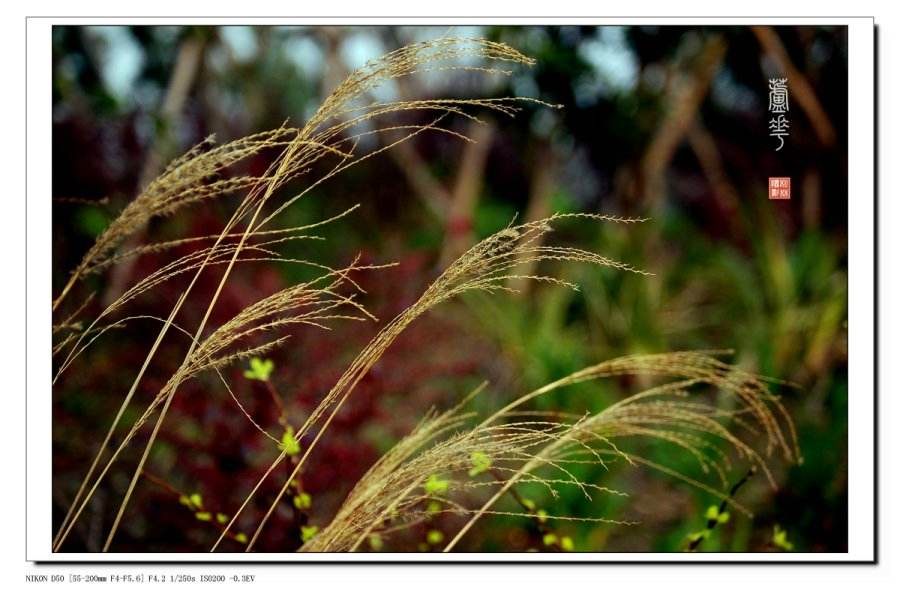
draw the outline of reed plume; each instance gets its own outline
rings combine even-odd
[[[766,454],[777,448],[788,461],[799,457],[791,422],[767,387],[766,379],[738,370],[703,351],[621,357],[579,371],[516,399],[470,429],[475,414],[461,412],[465,404],[475,396],[471,394],[456,407],[439,415],[432,413],[375,464],[355,486],[330,523],[303,546],[300,551],[354,551],[373,534],[387,540],[390,534],[444,514],[466,517],[468,521],[447,544],[444,551],[451,551],[477,520],[487,513],[539,518],[626,524],[634,521],[606,518],[557,516],[536,509],[515,511],[493,509],[501,496],[520,484],[540,484],[551,498],[557,495],[556,487],[562,484],[578,486],[588,501],[597,495],[620,497],[627,495],[602,485],[585,482],[568,469],[573,465],[597,465],[609,470],[614,464],[644,465],[669,474],[725,500],[741,512],[751,513],[726,493],[731,459],[727,452],[762,470],[774,487],[774,480],[764,456],[725,426],[729,420],[752,430],[760,427],[767,440]],[[599,379],[627,375],[666,378],[670,380],[624,399],[599,412],[580,415],[548,411],[518,411],[537,397],[562,387]],[[663,441],[692,454],[702,473],[714,479],[701,482],[626,450],[620,443],[631,436]],[[737,396],[742,405],[730,410],[696,400],[698,390],[711,387]],[[491,494],[480,507],[472,508],[466,501],[487,488]],[[441,477],[441,492],[436,494],[428,478]],[[437,511],[426,506],[434,501],[441,505]]]
[[[83,303],[55,324],[54,333],[69,332],[54,345],[54,355],[63,355],[53,382],[63,379],[98,337],[138,319],[152,318],[162,324],[90,465],[54,539],[54,552],[60,549],[113,465],[155,414],[157,418],[103,547],[108,550],[171,404],[183,383],[204,373],[214,373],[240,407],[222,372],[251,356],[276,348],[286,339],[283,329],[298,324],[324,328],[334,319],[375,320],[362,303],[353,273],[388,265],[360,265],[357,260],[339,270],[290,254],[294,241],[323,239],[307,232],[350,214],[352,209],[304,227],[271,227],[279,215],[317,188],[344,171],[422,133],[448,134],[470,143],[473,139],[444,126],[452,115],[478,122],[479,110],[513,116],[525,103],[556,108],[536,98],[428,99],[383,102],[370,100],[371,92],[386,81],[427,71],[467,70],[487,75],[506,75],[505,66],[532,65],[533,60],[503,43],[449,37],[402,47],[350,74],[301,128],[284,126],[213,148],[204,142],[174,161],[123,210],[86,253],[54,301],[54,312],[86,274],[101,274],[115,264],[150,254],[164,256],[187,246],[189,253],[174,257],[128,287],[86,325],[77,319],[84,309]],[[384,535],[432,518],[424,503],[440,500],[443,513],[463,515],[468,521],[445,547],[452,550],[477,520],[487,514],[535,515],[494,508],[499,499],[520,483],[539,483],[553,496],[557,485],[576,485],[589,500],[593,494],[622,494],[606,486],[585,483],[566,468],[577,462],[607,466],[622,461],[676,473],[619,446],[624,439],[638,437],[663,441],[692,453],[703,472],[727,481],[728,449],[761,469],[774,482],[765,460],[777,450],[788,459],[796,458],[796,440],[784,407],[767,389],[768,380],[733,368],[706,352],[621,357],[580,371],[512,401],[478,424],[464,409],[475,393],[447,412],[426,414],[415,430],[381,458],[355,486],[332,521],[302,547],[303,551],[354,551],[371,535]],[[577,219],[613,224],[634,224],[643,220],[595,214],[556,214],[547,218],[508,226],[472,246],[442,271],[416,301],[379,330],[292,435],[294,442],[306,444],[245,546],[250,552],[277,507],[358,385],[405,329],[430,310],[467,292],[516,292],[514,279],[578,287],[529,265],[560,261],[606,267],[641,275],[651,274],[633,266],[583,249],[544,242],[555,226]],[[254,262],[282,262],[317,268],[320,276],[262,298],[216,328],[206,328],[233,267]],[[577,415],[521,411],[535,397],[560,387],[624,374],[671,379],[600,411]],[[219,234],[157,241],[125,249],[121,245],[154,217],[170,216],[184,207],[238,192],[244,195]],[[170,329],[190,339],[181,362],[130,426],[118,428],[152,361]],[[112,315],[144,293],[187,279],[167,318],[133,314],[114,320]],[[203,271],[222,271],[215,291],[207,303],[189,302],[203,317],[197,328],[185,329],[176,322]],[[281,448],[210,547],[215,551],[276,468],[289,456]],[[741,407],[728,410],[689,397],[691,391],[705,386],[736,395]],[[229,175],[240,161],[263,152],[276,154],[262,175]],[[726,422],[762,432],[767,441],[764,454],[734,433]],[[426,124],[380,124],[380,117],[410,112],[425,116]],[[389,131],[402,135],[385,146],[363,150],[365,137]],[[493,479],[471,476],[473,456],[492,471]],[[682,480],[719,496],[724,492],[707,482],[679,475]],[[431,476],[445,477],[446,489],[437,494],[426,485]],[[304,182],[298,193],[283,198],[279,191],[296,179]],[[469,495],[490,493],[477,508],[466,503]],[[113,435],[123,430],[119,446],[106,456]],[[622,523],[628,520],[584,517],[575,520]],[[453,64],[461,58],[478,58],[478,66]],[[271,436],[241,408],[242,414],[272,440]]]
[[[193,275],[159,332],[118,411],[54,539],[54,549],[59,550],[100,481],[92,477],[149,364],[192,291],[199,276],[212,265],[225,267],[218,286],[193,337],[182,363],[166,384],[168,392],[161,401],[158,395],[135,424],[142,424],[161,402],[162,409],[103,550],[109,546],[159,428],[180,384],[198,370],[194,355],[210,315],[235,264],[256,258],[278,259],[269,246],[285,238],[252,243],[254,239],[273,233],[266,228],[278,215],[316,187],[349,168],[425,131],[445,133],[467,140],[472,140],[439,124],[449,115],[458,115],[477,120],[470,110],[484,109],[512,115],[522,102],[544,103],[536,99],[521,98],[443,99],[389,102],[362,102],[373,88],[388,80],[415,74],[418,69],[473,70],[488,74],[510,74],[497,68],[445,64],[460,57],[474,57],[490,62],[530,65],[534,61],[508,46],[482,39],[445,38],[406,46],[371,62],[350,75],[324,102],[311,119],[301,128],[284,127],[240,139],[213,150],[198,145],[169,166],[108,227],[84,257],[53,303],[54,311],[86,272],[98,272],[116,261],[166,249],[180,244],[179,240],[148,245],[116,254],[116,247],[153,217],[169,215],[182,207],[239,190],[247,193],[219,235],[212,239],[212,244],[168,263],[127,290],[78,335],[65,337],[57,345],[57,352],[68,346],[70,351],[57,372],[56,380],[82,352],[82,344],[98,332],[117,325],[100,326],[98,322],[135,297],[185,272]],[[263,175],[251,177],[242,176],[210,181],[209,176],[224,174],[227,167],[268,147],[280,151]],[[300,193],[283,200],[268,212],[263,211],[276,192],[288,182],[307,174],[327,158],[334,159],[324,174],[311,180]],[[366,130],[367,123],[385,115],[411,111],[436,114],[428,124],[395,125]],[[361,138],[387,130],[403,132],[403,136],[389,145],[361,153],[357,152]],[[108,458],[106,469],[115,462],[122,447]],[[137,431],[134,424],[126,434],[131,438]],[[95,486],[84,493],[92,478]],[[295,230],[281,230],[289,237]]]

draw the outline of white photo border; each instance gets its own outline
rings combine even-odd
[[[27,347],[26,358],[26,561],[54,562],[202,562],[206,563],[317,562],[664,562],[867,563],[877,562],[876,438],[877,426],[875,261],[875,109],[874,88],[875,31],[873,18],[708,18],[682,17],[603,18],[569,17],[332,18],[157,18],[89,18],[31,17],[26,20],[26,301]],[[584,553],[520,554],[494,553],[404,554],[400,553],[308,554],[93,554],[52,553],[51,498],[52,449],[51,344],[51,177],[46,170],[52,153],[51,32],[53,25],[179,25],[323,25],[338,23],[345,25],[567,25],[693,25],[698,26],[770,24],[848,26],[848,432],[848,551],[844,553]]]

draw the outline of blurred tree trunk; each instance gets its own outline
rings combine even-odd
[[[698,115],[688,132],[688,141],[700,164],[702,170],[708,181],[722,217],[735,240],[746,236],[746,230],[743,225],[744,220],[740,213],[740,198],[726,171],[724,163],[713,136],[703,124]]]
[[[467,135],[473,142],[465,145],[454,185],[445,228],[446,234],[441,260],[442,266],[447,266],[473,243],[473,229],[474,213],[482,190],[487,159],[494,132],[494,124],[488,121],[484,123],[472,122]]]
[[[694,61],[695,65],[692,72],[677,75],[664,102],[667,111],[647,149],[641,162],[640,197],[644,205],[658,205],[665,191],[665,176],[675,152],[685,139],[695,120],[698,112],[708,93],[709,87],[725,55],[726,44],[723,38],[718,35],[708,39]]]
[[[546,218],[551,215],[551,201],[556,184],[557,165],[554,153],[551,147],[546,145],[541,145],[537,151],[535,161],[532,168],[533,174],[531,181],[528,206],[525,215],[524,222],[530,222]],[[527,292],[532,280],[527,277],[535,274],[537,261],[530,261],[518,265],[512,272],[513,277],[508,280],[507,287],[520,292]]]
[[[164,155],[171,153],[170,147],[176,142],[173,136],[178,127],[182,110],[196,78],[205,48],[205,39],[196,35],[189,35],[183,39],[180,45],[173,70],[159,114],[160,123],[159,132],[152,144],[139,178],[138,193],[142,192],[163,169]],[[125,291],[135,264],[134,260],[124,260],[113,266],[110,272],[109,283],[103,295],[103,306],[109,305]],[[143,242],[144,229],[134,233],[121,247],[122,252],[135,248]]]

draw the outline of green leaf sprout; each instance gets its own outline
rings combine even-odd
[[[268,358],[264,360],[257,357],[252,357],[250,361],[250,369],[244,371],[244,377],[251,380],[256,380],[267,383],[274,368],[274,362]]]

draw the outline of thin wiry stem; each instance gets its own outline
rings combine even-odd
[[[671,443],[691,453],[702,467],[718,469],[720,464],[697,447],[707,448],[727,465],[727,454],[711,440],[730,445],[739,456],[750,456],[753,467],[769,471],[766,462],[754,449],[727,430],[716,418],[750,414],[764,430],[767,418],[751,407],[728,412],[691,400],[687,389],[705,385],[727,390],[743,390],[728,378],[742,373],[704,352],[685,352],[620,358],[586,368],[510,402],[516,407],[557,388],[609,377],[639,374],[686,378],[637,393],[597,413],[579,416],[572,423],[540,419],[540,414],[529,421],[507,421],[517,416],[508,405],[467,431],[460,429],[473,415],[460,412],[474,394],[446,413],[427,415],[413,431],[386,454],[358,481],[330,523],[302,547],[300,551],[355,551],[369,534],[395,532],[443,512],[470,517],[443,549],[450,552],[480,517],[487,515],[508,515],[530,517],[539,521],[558,520],[631,524],[626,520],[552,514],[527,507],[525,513],[492,509],[517,484],[532,483],[543,485],[553,496],[555,483],[578,486],[586,499],[592,500],[589,490],[618,497],[627,495],[602,485],[583,482],[565,468],[571,464],[597,464],[606,469],[614,459],[654,469],[716,496],[742,513],[751,514],[726,491],[728,483],[722,474],[722,490],[637,454],[622,451],[615,442],[624,437],[643,437]],[[476,475],[486,469],[472,470],[473,453],[488,464],[496,479],[500,472],[512,473],[508,479],[489,481],[456,478],[466,472]],[[453,499],[453,494],[469,495],[478,487],[496,488],[483,504],[475,510]],[[765,409],[778,401],[759,383],[750,397]],[[427,477],[444,477],[444,496],[430,491]],[[442,511],[422,510],[426,500],[442,503]],[[562,479],[535,474],[543,468],[563,474]],[[787,443],[782,445],[782,454],[790,461],[795,451]],[[769,427],[765,434],[777,442],[777,432]],[[753,384],[754,377],[743,377],[744,383]]]
[[[328,156],[335,156],[341,160],[329,176],[312,183],[312,187],[381,150],[359,157],[340,148],[348,140],[341,138],[348,129],[378,116],[400,111],[437,109],[442,113],[465,113],[465,108],[477,107],[513,114],[516,99],[407,102],[363,108],[360,115],[329,126],[324,125],[355,108],[352,103],[383,81],[412,74],[422,65],[467,56],[527,64],[533,61],[507,46],[488,41],[446,38],[402,48],[368,64],[354,73],[327,98],[320,109],[301,129],[281,128],[242,139],[208,152],[198,146],[174,162],[127,207],[91,248],[54,302],[54,310],[84,273],[122,256],[109,256],[123,240],[152,217],[169,215],[185,205],[249,187],[249,192],[210,249],[205,249],[140,283],[114,303],[112,310],[175,274],[194,271],[193,278],[168,317],[170,321],[177,315],[202,272],[212,264],[226,264],[225,271],[181,366],[167,384],[168,391],[161,400],[156,398],[129,432],[125,444],[158,405],[164,406],[124,498],[104,549],[109,546],[145,461],[177,388],[193,372],[187,367],[223,286],[247,241],[278,213],[305,193],[289,200],[268,217],[261,217],[262,209],[277,188],[310,170],[311,165]],[[108,438],[100,448],[54,542],[54,549],[58,550],[108,469],[122,450],[122,446],[114,453],[88,493],[81,498],[108,444]],[[206,178],[245,158],[267,148],[284,149],[263,175],[256,177],[237,177],[209,183]],[[162,327],[108,433],[111,437],[170,326]],[[236,224],[252,213],[250,221],[234,246],[226,243]],[[61,369],[67,368],[78,351],[80,339],[94,330],[92,326],[75,343]],[[131,256],[167,248],[159,245],[136,250]],[[432,127],[426,126],[414,129],[418,132]],[[350,138],[354,150],[357,143]]]
[[[532,247],[532,242],[551,231],[551,223],[575,217],[588,218],[601,221],[632,222],[602,215],[568,215],[558,214],[546,219],[506,228],[473,246],[448,267],[421,296],[417,302],[405,310],[392,321],[366,346],[298,430],[295,437],[298,441],[310,431],[318,419],[326,418],[263,517],[248,544],[248,551],[253,545],[287,489],[308,459],[336,415],[362,378],[400,334],[422,314],[461,293],[474,290],[506,289],[503,273],[516,267],[523,259],[554,260],[567,260],[590,263],[643,273],[636,269],[590,252],[564,247]],[[234,516],[238,516],[254,494],[250,494]],[[553,280],[552,278],[534,277],[538,281]],[[221,542],[221,535],[213,549]]]

